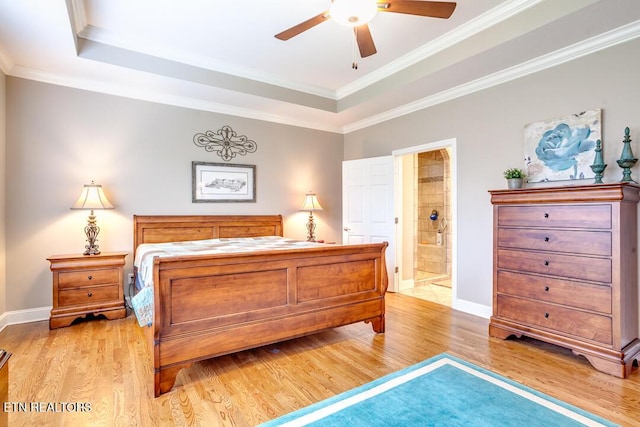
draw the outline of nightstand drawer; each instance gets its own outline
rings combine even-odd
[[[83,305],[108,301],[118,300],[119,294],[119,285],[110,285],[108,286],[95,286],[78,289],[60,290],[58,294],[58,306]]]
[[[120,280],[120,271],[116,268],[111,268],[107,269],[103,269],[81,270],[58,272],[58,287],[61,289],[112,284],[117,284]]]

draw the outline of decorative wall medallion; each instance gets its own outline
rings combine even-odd
[[[224,161],[229,161],[238,155],[244,155],[257,151],[257,144],[243,135],[238,136],[236,132],[229,126],[224,126],[216,132],[210,131],[203,133],[199,133],[194,136],[194,144],[200,147],[204,147],[206,151],[215,153],[221,157]]]

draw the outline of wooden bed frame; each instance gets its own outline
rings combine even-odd
[[[385,295],[388,284],[385,260],[386,243],[341,246],[328,244],[315,248],[215,255],[201,255],[155,258],[153,270],[154,284],[154,320],[151,327],[145,327],[154,362],[154,389],[156,397],[172,389],[179,371],[198,361],[277,342],[360,321],[371,323],[375,332],[384,333]],[[134,253],[139,244],[219,238],[283,235],[282,216],[139,216],[134,217]]]

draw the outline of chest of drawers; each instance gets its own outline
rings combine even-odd
[[[490,321],[489,335],[500,338],[527,336],[571,349],[575,354],[584,356],[598,370],[624,378],[630,373],[634,361],[640,357],[640,342],[638,338],[637,209],[640,187],[629,183],[490,191],[494,218],[493,314]]]
[[[89,256],[81,255],[56,255],[48,258],[53,276],[53,307],[51,311],[50,324],[51,329],[70,325],[75,319],[89,315],[103,315],[109,319],[113,319],[126,317],[126,309],[124,301],[123,278],[123,270],[127,253],[116,252]]]

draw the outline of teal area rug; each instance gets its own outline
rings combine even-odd
[[[393,426],[542,426],[548,427],[581,426],[616,426],[613,423],[453,356],[442,354],[359,387],[266,423],[261,427],[290,426],[346,426],[350,427]]]

